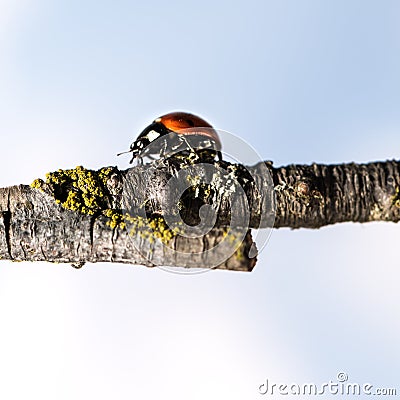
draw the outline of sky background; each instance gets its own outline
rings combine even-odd
[[[261,157],[276,164],[362,162],[400,158],[400,3],[396,1],[251,1],[180,1],[0,0],[0,187],[30,182],[50,171],[82,165],[91,169],[109,165],[127,168],[129,156],[116,158],[116,153],[125,150],[141,130],[158,115],[174,110],[187,110],[203,116],[217,128],[232,132],[256,148]],[[192,276],[171,274],[161,270],[114,264],[90,264],[79,270],[63,265],[0,262],[0,399],[25,399],[210,399],[249,400],[262,398],[257,389],[266,379],[278,383],[328,382],[343,370],[351,382],[370,383],[377,387],[397,387],[400,396],[400,313],[398,240],[400,227],[392,223],[346,224],[316,230],[275,230],[252,273],[218,271]]]

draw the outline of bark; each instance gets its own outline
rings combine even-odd
[[[149,164],[122,171],[113,168],[105,183],[105,194],[90,215],[66,209],[64,201],[72,189],[66,182],[42,184],[41,190],[24,185],[0,189],[0,259],[19,261],[47,261],[61,263],[74,263],[79,266],[86,262],[118,262],[151,266],[169,265],[190,268],[215,268],[245,271],[251,271],[256,263],[255,250],[250,228],[316,228],[341,222],[400,221],[400,163],[396,161],[361,164],[321,165],[292,165],[275,169],[269,161],[248,167],[218,161],[211,169],[206,165],[193,165],[183,169],[177,163]],[[137,218],[146,221],[159,221],[161,217],[167,221],[188,224],[181,232],[159,240],[142,228],[138,229]],[[201,229],[204,221],[213,221],[212,229]],[[114,222],[104,209],[117,211]],[[161,225],[155,228],[161,237],[167,230]],[[126,213],[130,218],[121,219]]]
[[[282,168],[273,169],[272,171],[277,199],[276,221],[274,227],[309,228],[319,228],[323,226],[343,222],[357,222],[362,223],[374,221],[385,221],[398,222],[400,218],[400,198],[399,194],[400,182],[400,162],[394,161],[376,162],[365,164],[351,164],[329,165],[313,164],[309,166],[305,165],[292,165]]]

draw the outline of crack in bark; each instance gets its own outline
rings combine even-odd
[[[44,251],[43,246],[40,246],[40,250],[42,255],[45,260],[47,259],[46,255]]]
[[[5,238],[7,247],[7,251],[11,260],[13,260],[12,252],[11,237],[11,225],[12,213],[9,211],[4,211],[2,212],[5,230]]]
[[[89,231],[90,241],[91,250],[93,250],[94,236],[94,227],[96,220],[100,215],[100,213],[95,213],[90,219]]]

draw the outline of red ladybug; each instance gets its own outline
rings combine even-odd
[[[216,154],[221,162],[222,158],[221,151],[221,141],[216,131],[208,122],[197,116],[189,113],[181,112],[173,112],[164,115],[156,119],[140,133],[136,140],[132,143],[128,152],[132,153],[131,163],[137,158],[141,163],[143,157],[155,158],[152,155],[157,155],[161,157],[178,154],[182,158],[186,157],[193,158],[200,161],[214,161]],[[165,140],[159,139],[165,136]],[[155,145],[151,143],[155,141]]]

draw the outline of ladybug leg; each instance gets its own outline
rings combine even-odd
[[[163,146],[160,151],[160,158],[164,158],[165,155],[167,150],[168,144],[167,145],[167,140],[164,140]]]
[[[218,161],[221,162],[223,161],[222,156],[222,155],[221,151],[217,151],[217,153]]]
[[[165,139],[163,145],[160,149],[159,157],[156,161],[155,163],[156,167],[158,167],[165,166],[166,164],[165,162],[167,158],[166,156],[168,144],[166,140]]]
[[[180,135],[179,137],[183,144],[184,142],[188,148],[190,152],[189,159],[192,161],[196,161],[200,158],[199,157],[196,152],[192,147],[184,136]]]

